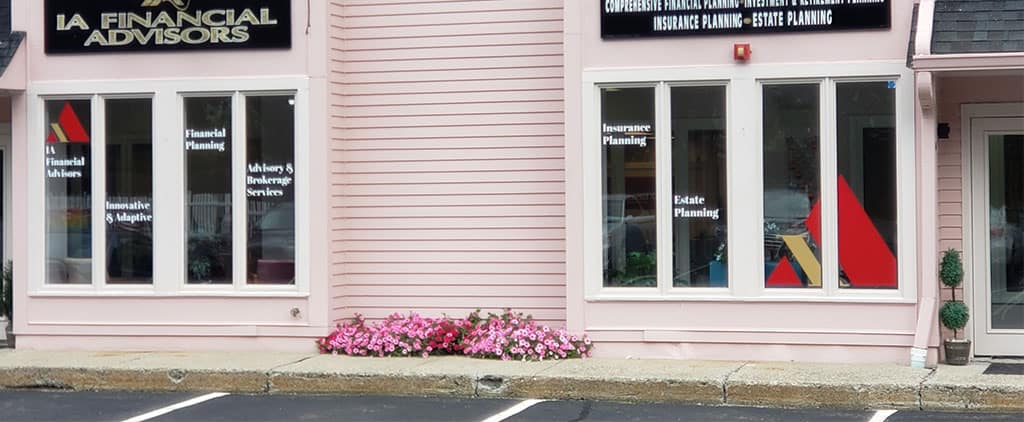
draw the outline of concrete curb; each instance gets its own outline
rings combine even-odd
[[[1024,412],[1024,375],[981,375],[988,366],[984,364],[974,363],[966,366],[949,366],[941,365],[936,371],[934,375],[922,383],[921,390],[922,409],[927,410],[965,410],[1014,411]]]
[[[227,368],[216,368],[212,358],[161,354],[101,356],[92,360],[79,355],[68,359],[40,358],[0,353],[0,388],[12,389],[35,388],[79,390],[184,391],[221,391],[237,393],[377,395],[563,399],[785,407],[821,407],[855,409],[970,410],[1008,412],[1024,412],[1024,376],[986,376],[987,384],[976,381],[986,365],[973,365],[964,369],[941,367],[936,371],[884,365],[862,366],[810,364],[591,359],[554,362],[502,362],[455,357],[382,359],[319,355],[232,359]]]
[[[809,363],[797,365],[790,363],[757,362],[748,364],[729,377],[726,386],[726,402],[730,404],[756,406],[809,407],[836,407],[878,409],[920,409],[920,385],[931,374],[930,370],[891,365],[830,365]]]
[[[70,390],[116,390],[158,392],[200,391],[205,392],[222,391],[236,393],[259,393],[266,392],[267,377],[265,373],[250,371],[194,371],[182,369],[158,370],[131,370],[80,368],[26,368],[22,369],[0,369],[0,388],[13,389],[47,389]]]

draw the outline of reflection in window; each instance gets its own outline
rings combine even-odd
[[[183,136],[186,160],[186,216],[188,247],[186,263],[189,283],[209,283],[232,284],[232,189],[231,120],[232,114],[230,97],[210,98],[184,98],[185,127]]]
[[[108,283],[152,283],[153,270],[152,147],[152,105],[150,99],[110,99],[105,101],[106,155],[106,259]]]
[[[820,217],[819,84],[799,84],[795,85],[765,85],[763,90],[764,243],[766,287],[821,287]]]
[[[45,127],[46,217],[46,282],[62,284],[88,284],[92,283],[91,162],[91,109],[89,100],[54,100],[45,102]]]
[[[884,82],[837,83],[836,88],[837,107],[838,223],[839,287],[844,288],[897,288],[897,200],[895,113],[895,91]]]
[[[991,311],[991,325],[993,329],[1024,330],[1024,165],[1024,134],[989,134],[987,141],[987,152],[989,163],[988,180],[989,184],[988,201],[989,217],[988,244],[990,256],[989,271],[989,304]]]
[[[655,170],[655,92],[653,88],[606,88],[601,90],[601,137],[604,229],[603,233],[604,287],[653,287],[657,286]]]
[[[675,287],[727,287],[726,178],[725,87],[672,87],[672,134],[673,262]]]
[[[246,184],[248,232],[247,237],[247,279],[249,283],[294,284],[295,266],[295,228],[294,201],[295,197],[294,138],[294,96],[252,96],[246,98],[246,153],[247,157]]]

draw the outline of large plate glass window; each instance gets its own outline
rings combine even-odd
[[[702,86],[698,87],[675,87],[671,89],[671,182],[672,188],[673,287],[727,287],[726,160],[726,88],[722,86]]]
[[[763,118],[764,256],[765,286],[773,288],[822,288],[821,255],[820,116],[820,86],[816,83],[803,84],[763,85]]]
[[[246,96],[246,186],[248,230],[247,235],[247,279],[248,283],[285,284],[294,284],[295,268],[295,196],[294,135],[295,131],[294,96]]]
[[[91,150],[92,140],[91,121],[92,113],[90,100],[45,100],[45,216],[46,282],[56,284],[91,284],[93,250],[92,245],[92,155]]]
[[[184,97],[184,143],[186,166],[186,177],[187,277],[189,283],[228,284],[233,283],[232,252],[232,157],[231,150],[232,97]]]
[[[601,134],[603,201],[603,231],[604,287],[657,287],[655,136],[655,89],[651,87],[636,88],[602,88],[601,93]]]
[[[896,112],[894,83],[886,81],[858,82],[835,81],[835,112],[829,115],[830,124],[835,124],[835,161],[823,160],[821,155],[819,83],[764,85],[763,92],[764,241],[766,288],[821,288],[826,285],[846,289],[898,289],[897,242]],[[832,255],[839,266],[827,274],[822,272],[823,253]],[[833,216],[835,223],[826,230],[822,224],[823,216]],[[821,185],[822,173],[831,175],[829,185]],[[822,189],[826,189],[833,201],[823,201]],[[823,237],[823,230],[832,235]]]
[[[105,111],[106,213],[104,217],[106,228],[106,278],[108,284],[150,284],[153,280],[153,186],[152,100],[144,99],[105,99]]]
[[[837,164],[838,242],[839,288],[894,289],[898,287],[897,276],[897,191],[895,92],[888,81],[873,82],[840,82],[836,84]]]

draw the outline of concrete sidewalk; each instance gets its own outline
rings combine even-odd
[[[195,353],[45,352],[0,350],[0,388],[44,388],[86,390],[184,391],[221,391],[243,393],[316,393],[362,395],[393,395],[572,399],[653,402],[679,402],[712,405],[741,405],[783,407],[826,407],[868,409],[978,410],[1024,412],[1024,375],[982,375],[988,363],[975,363],[964,367],[942,366],[936,369],[917,369],[894,365],[833,365],[796,363],[604,359],[533,362],[507,362],[456,357],[408,358],[357,358],[327,355],[264,353]]]

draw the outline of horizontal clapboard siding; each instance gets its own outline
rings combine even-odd
[[[562,326],[565,318],[565,244],[562,2],[558,0],[336,0],[331,3],[330,81],[331,189],[332,317],[339,320],[358,312],[372,319],[412,311],[428,315],[463,315],[475,309],[496,310],[508,307],[532,314],[540,320]]]

